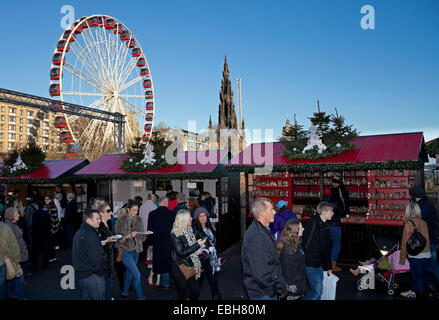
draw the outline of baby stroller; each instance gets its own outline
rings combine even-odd
[[[408,259],[405,265],[399,265],[400,251],[400,241],[393,238],[377,237],[373,236],[373,240],[383,256],[379,259],[368,265],[358,267],[360,273],[364,275],[357,281],[357,290],[361,291],[369,289],[375,289],[375,281],[378,281],[384,284],[387,288],[387,293],[391,296],[395,295],[396,291],[399,287],[398,283],[395,280],[395,275],[400,273],[409,272],[410,270]]]

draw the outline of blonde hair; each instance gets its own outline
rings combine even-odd
[[[175,234],[177,236],[179,236],[183,234],[183,230],[187,227],[187,223],[190,217],[190,213],[188,210],[182,209],[178,211],[176,215],[172,230],[171,232]]]
[[[416,202],[412,201],[406,207],[406,208],[404,216],[404,220],[407,221],[412,218],[421,218],[421,211],[419,206]]]

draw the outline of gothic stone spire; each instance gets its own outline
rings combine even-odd
[[[219,108],[218,129],[225,128],[237,129],[237,122],[234,103],[233,102],[233,93],[229,76],[229,71],[226,56],[224,62],[223,74],[223,78],[221,83],[220,100]]]

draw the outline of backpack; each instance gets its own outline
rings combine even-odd
[[[426,245],[426,238],[417,230],[416,225],[412,220],[409,220],[413,225],[415,229],[413,233],[407,241],[406,246],[408,254],[412,256],[415,256],[421,253],[424,249]]]

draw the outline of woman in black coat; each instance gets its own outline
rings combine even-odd
[[[32,252],[32,265],[31,269],[36,270],[38,267],[39,261],[39,254],[42,253],[43,255],[43,268],[48,268],[49,258],[49,240],[51,236],[50,232],[50,228],[51,224],[48,210],[44,210],[44,202],[38,201],[36,205],[38,209],[33,213],[32,224],[32,237],[33,241]]]
[[[191,300],[198,300],[200,294],[199,291],[199,284],[198,279],[200,278],[202,270],[201,262],[199,256],[201,252],[200,248],[204,246],[206,239],[196,239],[196,236],[192,227],[192,219],[188,210],[180,210],[176,216],[171,235],[172,253],[174,262],[172,265],[172,271],[174,275],[177,289],[177,300],[185,300],[188,298]],[[188,267],[193,267],[195,271],[195,275],[186,280],[178,265],[184,265]],[[187,292],[188,287],[190,292],[188,297]]]
[[[296,219],[291,219],[286,224],[280,238],[277,247],[283,276],[288,284],[289,297],[288,295],[287,300],[294,300],[301,299],[309,290],[306,278],[306,268],[304,251],[301,246],[301,238],[304,230],[300,222]]]
[[[101,218],[101,222],[98,229],[98,232],[103,244],[106,257],[106,263],[105,286],[105,300],[111,300],[113,287],[114,262],[114,243],[118,240],[109,238],[115,235],[115,234],[111,225],[109,222],[112,212],[112,211],[108,203],[104,203],[95,207],[99,211]]]

